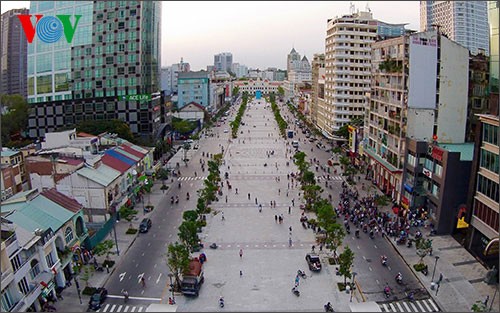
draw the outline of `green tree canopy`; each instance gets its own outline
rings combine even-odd
[[[186,134],[191,132],[197,127],[196,122],[180,119],[181,118],[172,117],[172,128],[176,131],[182,134]]]
[[[20,95],[17,94],[13,95],[1,95],[1,103],[6,113],[1,115],[1,135],[2,143],[6,146],[13,147],[18,145],[11,139],[15,139],[16,135],[20,136],[23,131],[25,131],[28,125],[28,105],[25,99]]]
[[[104,240],[104,241],[97,244],[93,250],[94,254],[101,256],[106,255],[106,259],[108,259],[112,248],[114,247],[114,242],[111,240]]]
[[[98,135],[106,132],[111,133],[116,133],[119,137],[129,141],[134,142],[134,137],[130,129],[129,125],[125,122],[117,119],[111,120],[86,120],[81,122],[76,125],[77,132],[85,132],[94,135]]]
[[[199,227],[199,223],[195,221],[190,221],[184,220],[179,227],[179,229],[178,236],[182,243],[187,247],[189,252],[194,252],[195,248],[199,245],[199,238],[197,232],[197,231]]]
[[[184,245],[177,242],[173,244],[169,244],[167,250],[167,266],[169,267],[170,271],[174,276],[178,286],[180,286],[180,274],[188,270],[189,268],[189,252],[188,248]]]
[[[346,277],[351,278],[351,267],[353,263],[354,259],[354,254],[351,249],[347,246],[346,246],[343,252],[339,256],[339,271],[344,277],[344,284],[346,284]]]

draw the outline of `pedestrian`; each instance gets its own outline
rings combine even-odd
[[[248,200],[250,200],[250,193],[248,193]]]
[[[292,199],[292,206],[294,206],[294,199]]]
[[[292,232],[292,226],[290,226],[289,229],[290,232]]]
[[[289,238],[289,247],[293,246],[292,245],[292,240],[290,236]]]
[[[235,188],[235,194],[238,194],[238,188]]]
[[[312,245],[312,250],[311,250],[313,254],[315,251],[315,245]]]
[[[143,288],[147,287],[146,286],[145,278],[143,277],[141,277],[141,283]]]
[[[323,244],[320,244],[319,249],[321,252],[323,249]]]
[[[240,270],[240,277],[242,277],[243,273],[242,274],[242,270]]]
[[[291,206],[289,206],[288,210],[288,214],[291,214]]]
[[[280,189],[278,189],[278,193],[280,196]]]
[[[278,220],[278,216],[276,215],[275,215],[275,222],[276,224]]]
[[[258,201],[256,196],[255,200],[255,204],[258,204]]]
[[[242,258],[243,252],[241,248],[239,251],[239,255],[241,259]]]
[[[221,216],[221,220],[224,221],[225,220],[224,213],[222,210]]]

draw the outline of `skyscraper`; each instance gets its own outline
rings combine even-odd
[[[233,60],[233,56],[231,53],[227,52],[223,52],[214,56],[214,66],[216,71],[231,71],[232,67]]]
[[[60,14],[81,15],[73,40],[70,44],[63,37],[55,43],[46,43],[36,38],[29,44],[28,81],[28,99],[33,109],[29,119],[29,133],[31,137],[41,137],[47,132],[73,125],[85,120],[104,120],[119,119],[126,122],[134,134],[150,138],[155,136],[161,122],[160,109],[160,43],[161,3],[157,1],[103,1],[62,1],[48,2],[32,1],[30,12],[47,16],[53,16]]]
[[[15,9],[8,11],[1,15],[1,44],[0,48],[1,62],[1,87],[0,94],[19,94],[26,98],[27,94],[26,76],[27,64],[27,41],[20,22],[16,15],[21,14],[29,14],[29,9]]]
[[[356,117],[363,118],[366,100],[366,95],[370,90],[371,64],[371,44],[376,40],[378,23],[369,12],[360,12],[333,19],[329,19],[327,25],[327,34],[325,42],[325,67],[326,71],[325,90],[325,111],[319,114],[323,114],[327,123],[322,130],[330,136],[341,127]]]
[[[489,31],[487,9],[487,1],[420,1],[420,31],[432,30],[433,25],[438,25],[440,31],[450,39],[462,45],[470,50],[472,54],[477,54],[480,49],[484,51],[488,56],[489,50]]]

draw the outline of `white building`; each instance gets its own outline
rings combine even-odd
[[[168,95],[178,92],[178,72],[190,72],[190,64],[184,62],[182,57],[180,63],[174,64],[168,67],[161,69],[161,87],[164,92]]]
[[[489,56],[489,28],[487,10],[487,1],[420,1],[420,31],[424,31],[433,29],[433,24],[438,26],[440,31],[450,39],[469,49],[472,54],[478,54],[479,50],[483,50]]]
[[[336,131],[355,117],[363,117],[367,100],[366,95],[370,90],[371,66],[371,50],[370,45],[374,42],[377,35],[377,23],[370,12],[360,12],[329,20],[327,24],[327,33],[325,43],[325,69],[326,73],[325,92],[325,102],[327,110],[324,112],[327,123],[324,130],[331,136]]]
[[[279,86],[282,86],[282,82],[278,82],[274,81],[258,79],[254,80],[253,79],[246,81],[233,81],[233,87],[238,87],[241,94],[246,91],[250,94],[254,96],[256,91],[260,90],[263,95],[273,93],[277,94]]]
[[[233,63],[232,66],[232,71],[236,76],[236,78],[240,79],[238,78],[248,77],[248,67],[245,65],[237,63]]]
[[[216,55],[214,55],[214,67],[216,71],[227,71],[232,69],[233,56],[232,53],[227,52],[223,52]]]

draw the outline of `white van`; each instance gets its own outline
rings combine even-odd
[[[299,142],[297,140],[293,140],[295,141],[292,141],[292,145],[294,148],[298,148],[299,146]]]

